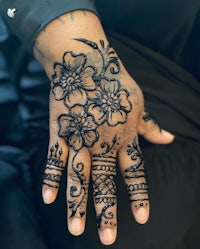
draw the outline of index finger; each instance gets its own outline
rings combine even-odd
[[[124,177],[125,182],[132,211],[135,218],[138,223],[142,224],[146,223],[149,217],[149,211],[150,209],[148,193],[148,186],[146,182],[144,166],[144,162],[141,150],[139,146],[138,140],[137,136],[131,140],[127,141],[119,151],[119,158],[120,168]]]

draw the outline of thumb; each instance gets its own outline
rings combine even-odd
[[[167,131],[160,128],[153,116],[147,109],[145,109],[142,114],[140,119],[138,129],[138,133],[144,137],[147,140],[152,143],[162,144],[166,144],[171,143],[174,139],[174,135],[171,133]]]

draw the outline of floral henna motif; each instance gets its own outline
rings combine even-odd
[[[119,81],[115,80],[111,80],[109,81],[105,79],[102,79],[101,82],[100,86],[100,90],[95,91],[95,97],[91,98],[90,97],[91,102],[88,110],[94,117],[97,124],[100,125],[104,123],[105,121],[110,126],[115,126],[120,123],[125,123],[127,119],[127,115],[131,110],[132,106],[129,100],[128,99],[129,95],[127,91],[125,90],[120,89],[120,85]]]
[[[59,136],[64,138],[68,145],[74,149],[74,151],[79,151],[81,148],[86,147],[92,147],[94,143],[98,140],[98,134],[96,130],[97,126],[94,122],[93,120],[93,116],[89,115],[86,114],[83,107],[79,106],[76,106],[69,111],[69,113],[60,115],[58,119],[58,121],[60,128],[59,132]]]
[[[100,48],[96,43],[83,39],[75,39],[86,44],[98,52],[102,59],[102,65],[100,69],[87,64],[88,59],[86,54],[76,54],[71,51],[67,51],[63,56],[63,63],[54,63],[54,73],[52,77],[52,92],[56,100],[62,101],[67,108],[66,114],[60,115],[58,119],[59,128],[59,135],[65,139],[68,145],[76,151],[80,150],[83,147],[92,147],[98,138],[97,128],[105,122],[110,126],[115,126],[126,122],[128,113],[132,110],[132,106],[129,100],[129,94],[127,90],[121,88],[120,80],[115,79],[116,75],[120,72],[120,68],[118,60],[114,52],[109,45],[105,46],[104,42],[100,40]]]
[[[93,76],[95,75],[95,69],[91,66],[84,67],[87,59],[85,54],[75,54],[72,52],[66,52],[63,57],[63,63],[54,63],[54,74],[52,78],[53,83],[52,90],[56,100],[63,100],[64,104],[68,107],[72,107],[77,104],[77,99],[79,105],[85,105],[87,101],[87,91],[95,90],[95,84],[93,80]]]

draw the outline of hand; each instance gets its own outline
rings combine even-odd
[[[94,202],[97,218],[97,225],[102,243],[107,245],[114,242],[117,232],[117,219],[116,215],[117,197],[115,181],[116,175],[116,168],[119,167],[123,175],[133,214],[137,222],[143,224],[148,220],[149,212],[148,188],[146,183],[143,158],[138,141],[138,132],[151,142],[162,143],[168,143],[173,140],[173,136],[165,131],[160,130],[159,126],[152,119],[148,112],[144,110],[144,102],[142,92],[133,79],[129,76],[115,52],[104,38],[97,41],[89,40],[84,37],[74,37],[72,49],[64,51],[59,60],[50,60],[46,69],[48,75],[51,80],[50,101],[50,135],[49,150],[43,183],[43,196],[45,203],[51,203],[55,200],[64,167],[67,165],[67,186],[68,226],[70,232],[75,235],[79,235],[84,231],[86,216],[86,207],[88,195],[88,188],[90,175],[92,179]],[[53,70],[49,69],[53,64]]]

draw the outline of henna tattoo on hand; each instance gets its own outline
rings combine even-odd
[[[117,200],[116,197],[116,187],[115,183],[116,173],[116,159],[113,155],[115,149],[116,151],[115,145],[117,141],[116,137],[113,138],[112,145],[108,144],[110,143],[105,142],[100,145],[103,150],[103,152],[93,155],[93,184],[94,196],[94,200],[97,205],[103,205],[101,212],[97,216],[97,227],[100,228],[103,222],[111,225],[116,226],[116,219],[114,216],[114,214],[110,208],[116,205]]]
[[[75,150],[73,151],[80,151],[81,148],[86,147],[92,147],[94,144],[98,139],[98,133],[96,130],[97,126],[94,122],[92,116],[85,113],[84,108],[80,106],[77,106],[70,109],[69,113],[60,115],[58,119],[58,123],[60,128],[59,132],[59,136],[64,138],[67,144]]]
[[[138,144],[137,143],[136,139],[134,138],[131,145],[129,143],[127,146],[127,154],[131,159],[134,163],[132,165],[125,169],[124,174],[125,172],[125,177],[127,181],[131,181],[131,179],[140,179],[140,178],[144,179],[145,177],[144,165],[142,153]],[[149,205],[146,201],[150,200],[148,198],[148,194],[147,190],[148,188],[147,184],[144,182],[137,182],[133,184],[128,182],[126,186],[130,202],[135,202],[135,208],[139,202],[139,206]],[[140,198],[135,197],[138,195]]]
[[[43,184],[53,188],[58,188],[61,179],[62,171],[64,170],[64,166],[65,166],[61,158],[63,151],[62,153],[62,148],[60,148],[58,143],[55,144],[55,145],[50,148],[50,154],[47,159],[46,167],[45,172],[43,178]]]
[[[72,160],[72,169],[74,173],[75,173],[78,180],[78,184],[77,182],[76,185],[72,185],[70,188],[70,195],[72,198],[73,199],[68,199],[69,209],[73,210],[72,211],[70,217],[74,217],[78,210],[78,212],[81,218],[82,217],[85,215],[85,212],[83,204],[85,204],[88,190],[86,178],[83,172],[84,170],[84,164],[81,162],[76,162],[76,158],[78,154],[77,152],[76,152]]]
[[[143,163],[143,158],[142,153],[140,149],[138,143],[137,145],[136,139],[133,139],[132,144],[131,146],[130,143],[127,147],[127,155],[130,156],[132,161],[134,161],[134,164],[128,167],[125,171],[125,178],[136,178],[143,177],[145,176],[144,172]],[[140,174],[137,173],[139,172]]]
[[[129,99],[129,92],[121,87],[120,81],[115,77],[120,71],[120,66],[117,58],[114,52],[109,45],[105,46],[104,41],[100,41],[100,47],[94,42],[83,39],[74,39],[93,48],[101,56],[102,64],[101,68],[92,65],[88,65],[88,59],[87,55],[82,53],[76,54],[70,50],[64,53],[62,63],[56,62],[54,65],[54,73],[52,77],[52,92],[55,98],[55,100],[63,102],[67,109],[67,113],[59,116],[58,121],[60,129],[58,134],[65,139],[68,145],[72,147],[76,151],[80,150],[83,147],[92,147],[98,139],[98,135],[97,128],[105,122],[109,126],[115,126],[126,122],[128,113],[132,110],[132,105]],[[75,140],[80,142],[74,146],[73,144]]]
[[[73,39],[84,44],[90,48],[94,54],[94,58],[99,62],[92,63],[89,54],[81,53],[76,53],[73,51],[66,51],[62,58],[62,62],[54,62],[54,71],[51,82],[51,91],[55,101],[60,101],[66,108],[66,112],[61,114],[58,118],[59,137],[63,138],[68,146],[75,152],[72,161],[72,170],[78,181],[69,186],[70,190],[68,201],[68,206],[71,211],[70,217],[77,215],[81,217],[86,214],[84,209],[87,196],[88,186],[84,172],[85,165],[78,160],[78,155],[83,148],[91,148],[99,139],[98,128],[104,124],[113,127],[127,122],[128,115],[132,110],[132,105],[129,99],[130,93],[122,87],[119,75],[121,70],[119,61],[113,49],[101,39],[98,43],[81,38]],[[115,185],[116,165],[116,160],[114,154],[117,139],[114,137],[111,143],[105,142],[101,144],[101,153],[93,155],[92,161],[93,165],[93,175],[94,197],[95,203],[101,207],[101,211],[97,216],[97,223],[99,228],[103,222],[115,226],[117,221],[112,209],[116,204],[116,189]],[[58,183],[60,180],[60,174],[45,172],[44,180],[45,184]],[[49,167],[56,167],[51,165]]]

